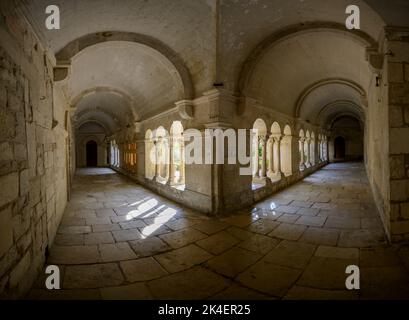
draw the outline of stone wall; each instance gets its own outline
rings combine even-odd
[[[103,167],[108,165],[107,160],[107,145],[104,139],[106,134],[96,133],[91,134],[80,134],[76,136],[76,163],[77,167],[86,167],[87,165],[86,145],[88,141],[95,141],[97,144],[97,167]]]
[[[390,221],[391,239],[395,241],[409,239],[409,28],[387,28],[386,35],[388,41],[387,52],[390,52],[387,59],[389,90],[388,98],[390,119],[389,124],[389,155],[390,177]]]
[[[8,7],[6,2],[2,2],[0,7],[2,19],[0,23],[0,182],[2,189],[0,200],[0,298],[5,297],[10,298],[23,296],[30,287],[44,263],[47,247],[51,245],[65,207],[67,198],[66,149],[66,132],[64,128],[64,105],[54,102],[52,74],[52,62],[29,27],[14,11],[12,6]]]
[[[335,146],[334,141],[337,137],[341,137],[345,139],[345,156],[342,160],[363,160],[363,141],[364,135],[359,123],[355,118],[347,117],[342,117],[334,123],[332,127],[331,134],[329,142],[329,160],[334,162],[335,152]]]

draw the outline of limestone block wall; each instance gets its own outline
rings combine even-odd
[[[390,225],[391,239],[394,241],[409,239],[409,39],[409,29],[405,29],[401,28],[397,29],[392,28],[387,30],[388,46],[388,51],[392,53],[387,59],[388,78],[389,90],[388,100],[389,112],[389,142],[390,190]]]
[[[386,67],[387,63],[384,63],[384,69],[377,72],[373,72],[370,84],[368,90],[368,103],[366,113],[366,118],[364,132],[364,160],[368,178],[371,188],[374,200],[376,204],[388,238],[390,234],[390,227],[389,168],[388,149],[389,151],[389,136],[388,121],[389,117],[388,104],[388,77]]]
[[[0,297],[22,297],[30,287],[44,263],[47,246],[51,245],[67,201],[66,146],[66,132],[64,128],[65,106],[59,102],[54,104],[52,72],[52,63],[29,27],[12,10],[2,3],[0,10],[4,19],[0,21],[0,184],[2,189],[0,199]]]

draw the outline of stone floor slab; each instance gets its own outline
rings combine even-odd
[[[85,245],[104,244],[113,243],[115,242],[110,232],[95,232],[97,233],[92,233],[84,235],[84,241]]]
[[[134,260],[122,261],[120,262],[120,266],[124,274],[127,281],[132,282],[146,281],[154,279],[159,278],[167,274],[167,273],[163,268],[154,258],[150,257],[145,257],[147,258],[142,258]]]
[[[206,238],[198,241],[196,244],[210,253],[216,255],[220,254],[240,242],[239,240],[227,232],[225,231],[221,231]]]
[[[270,233],[268,235],[271,237],[288,240],[297,240],[300,238],[307,228],[306,226],[300,225],[296,225],[284,223],[280,225]]]
[[[102,244],[98,246],[99,252],[100,250],[101,260],[104,262],[112,262],[126,260],[135,259],[138,257],[135,253],[131,248],[127,242],[118,242],[120,243],[108,244]]]
[[[259,254],[251,251],[235,247],[216,257],[209,260],[206,264],[206,266],[216,272],[225,276],[233,278],[238,274],[253,264],[263,256]]]
[[[296,285],[320,289],[333,290],[345,290],[345,282],[348,275],[345,272],[348,265],[358,265],[358,259],[339,259],[333,258],[313,257]]]
[[[253,223],[248,226],[247,229],[249,231],[265,235],[272,231],[273,230],[280,225],[280,223],[275,221],[272,221],[268,219],[260,219]]]
[[[50,252],[50,256],[48,258],[48,264],[78,264],[95,263],[100,262],[100,255],[98,249],[96,245],[88,246],[56,246],[56,245],[51,248]]]
[[[307,265],[313,255],[316,248],[314,245],[291,241],[284,240],[276,247],[267,254],[263,259],[264,260],[273,264],[293,268],[298,268],[302,269]]]
[[[137,240],[143,238],[143,235],[136,229],[130,229],[128,230],[112,231],[113,236],[117,242],[122,242],[126,241]]]
[[[340,231],[336,229],[323,228],[315,227],[309,227],[303,234],[300,240],[302,242],[320,245],[336,246],[339,237]]]
[[[167,251],[171,249],[166,243],[159,238],[157,237],[149,237],[149,238],[131,241],[129,242],[132,248],[139,258],[140,257],[144,257],[151,256]]]
[[[301,274],[301,270],[289,268],[272,264],[265,260],[262,260],[238,276],[237,280],[245,286],[272,296],[281,298],[285,295]]]
[[[263,255],[268,253],[270,251],[277,246],[280,241],[281,240],[269,238],[271,237],[256,234],[255,235],[248,239],[241,242],[238,246],[244,249],[258,253]]]
[[[186,228],[188,229],[184,229],[177,231],[171,232],[160,236],[160,238],[168,244],[173,248],[179,248],[191,243],[194,242],[198,241],[207,237],[207,235],[197,230],[190,228]]]
[[[148,282],[148,286],[153,295],[157,299],[206,299],[221,291],[230,285],[230,282],[224,278],[202,267],[196,267],[189,270],[174,274],[155,280]]]
[[[120,270],[117,264],[113,263],[109,263],[107,264],[100,264],[84,265],[68,266],[65,271],[64,281],[63,282],[62,289],[85,288],[99,288],[111,286],[117,286],[123,283],[124,279]]]
[[[107,300],[149,300],[153,298],[150,292],[145,283],[134,283],[134,284],[116,287],[100,288],[100,292],[102,299]]]
[[[172,273],[182,271],[190,268],[193,266],[201,264],[206,261],[213,257],[212,255],[199,247],[192,244],[185,247],[174,250],[161,254],[155,256],[155,258],[168,272]]]

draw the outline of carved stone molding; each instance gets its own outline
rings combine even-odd
[[[384,59],[384,55],[383,54],[378,52],[379,51],[373,48],[368,48],[366,52],[367,60],[371,68],[374,72],[380,72],[383,68]]]
[[[190,100],[182,100],[175,103],[178,109],[178,112],[182,119],[189,120],[194,118],[194,111],[193,102]]]
[[[53,76],[53,80],[56,82],[65,80],[68,76],[69,71],[69,67],[65,66],[64,67],[56,66],[58,67],[54,67],[53,70],[54,75]]]

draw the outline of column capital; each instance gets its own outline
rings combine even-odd
[[[283,136],[279,134],[274,134],[276,135],[272,135],[273,140],[276,142],[280,142],[282,140]]]
[[[189,120],[194,118],[194,108],[193,101],[189,100],[183,100],[175,102],[175,104],[178,110],[178,112],[182,119]]]

